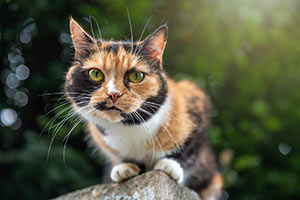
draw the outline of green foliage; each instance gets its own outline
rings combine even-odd
[[[52,132],[39,135],[46,124],[57,114],[69,114],[68,104],[58,107],[66,101],[59,95],[46,94],[61,92],[65,73],[72,59],[72,54],[68,26],[68,19],[70,14],[88,30],[92,30],[87,20],[90,14],[98,20],[104,39],[114,38],[118,40],[130,39],[130,31],[127,16],[127,6],[132,20],[134,37],[137,41],[147,20],[154,15],[145,32],[147,34],[154,30],[157,26],[168,21],[169,31],[168,43],[164,58],[165,68],[175,80],[190,79],[196,82],[210,94],[215,110],[215,114],[209,134],[224,176],[227,195],[231,199],[300,199],[300,193],[300,149],[299,144],[300,95],[299,91],[300,81],[300,39],[299,2],[295,0],[282,1],[236,0],[225,1],[171,0],[149,1],[145,0],[133,1],[113,0],[74,1],[24,0],[0,2],[0,56],[3,63],[1,70],[1,81],[0,109],[13,108],[23,122],[20,128],[15,125],[7,127],[0,121],[0,199],[46,199],[69,191],[101,182],[104,162],[98,154],[93,154],[86,144],[82,125],[74,129],[66,148],[66,165],[63,161],[64,138],[76,122],[76,118],[66,123],[59,130],[53,144],[48,162],[47,154]],[[28,95],[29,101],[26,106],[17,105],[15,100],[10,97],[6,82],[7,70],[14,73],[17,67],[8,60],[12,47],[18,48],[30,70],[30,78],[21,81],[14,91],[22,91]],[[28,42],[22,42],[22,36],[32,37]],[[98,38],[97,25],[93,23],[93,30]],[[53,126],[63,119],[57,118]],[[53,108],[57,109],[43,117]],[[30,31],[29,35],[24,34],[24,30]]]

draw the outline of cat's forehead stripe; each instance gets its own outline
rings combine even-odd
[[[103,48],[105,52],[106,51],[108,53],[112,53],[116,55],[118,52],[120,48],[120,44],[115,42],[110,42],[112,43],[109,43]]]
[[[119,42],[111,41],[109,42],[103,42],[101,45],[101,49],[106,52],[109,53],[114,53],[115,55],[119,53],[118,52],[122,51],[124,53],[138,54],[140,52],[140,48],[139,47],[141,46],[142,42],[135,43],[127,42]]]

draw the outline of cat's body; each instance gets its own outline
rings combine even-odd
[[[113,181],[118,182],[152,169],[162,169],[173,178],[196,191],[205,199],[216,199],[220,196],[222,185],[222,179],[217,170],[214,159],[208,144],[206,133],[210,118],[210,102],[206,94],[190,82],[184,81],[177,83],[168,78],[162,67],[162,56],[166,42],[167,26],[162,26],[142,42],[106,42],[93,39],[71,18],[70,26],[76,53],[74,63],[67,74],[65,90],[74,108],[88,123],[88,129],[93,143],[102,150],[111,161],[113,166],[110,176]]]

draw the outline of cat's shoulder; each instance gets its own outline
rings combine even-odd
[[[170,80],[168,81],[170,88],[170,93],[173,97],[173,101],[184,110],[188,111],[191,115],[197,115],[205,111],[206,113],[210,113],[211,107],[210,99],[208,95],[195,83],[191,81],[187,80],[183,80],[178,82],[172,81],[174,80]]]
[[[197,97],[203,99],[207,96],[206,95],[203,89],[202,89],[195,83],[189,80],[183,80],[176,82],[174,80],[170,79],[168,79],[168,85],[172,88],[169,88],[177,93],[180,93],[185,96],[185,95],[189,97]]]

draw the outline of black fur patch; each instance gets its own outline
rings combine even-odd
[[[88,58],[96,52],[96,50],[92,48],[87,48],[82,50],[84,51],[77,57],[75,57],[75,61],[77,61],[81,62],[88,59]]]
[[[209,165],[204,165],[200,168],[196,168],[190,176],[186,179],[185,186],[186,186],[195,191],[199,191],[198,192],[206,188],[210,183],[215,173],[215,169],[211,169]]]
[[[93,43],[93,41],[88,35],[84,33],[85,38],[89,43]]]
[[[136,43],[133,43],[133,44],[130,42],[123,42],[122,45],[123,49],[128,53],[133,53],[131,54],[138,53],[140,48],[139,47]]]
[[[106,136],[107,134],[105,129],[101,126],[97,124],[95,124],[96,127],[100,132],[103,136]]]
[[[105,101],[101,102],[99,102],[99,103],[95,105],[97,106],[93,106],[97,109],[103,111],[108,109],[106,105],[107,102]]]
[[[71,84],[67,82],[66,81],[65,87],[65,91],[73,100],[79,107],[82,107],[88,105],[92,92],[100,88],[104,80],[100,82],[95,82],[89,79],[88,75],[88,71],[85,70],[79,67],[73,72],[72,77],[72,82]]]
[[[151,97],[145,100],[145,101],[141,106],[139,109],[137,109],[135,114],[132,113],[128,114],[122,112],[121,115],[123,118],[122,123],[126,125],[134,125],[143,123],[147,121],[160,109],[161,105],[165,102],[168,90],[166,81],[162,76],[161,74],[156,74],[159,76],[160,82],[160,87],[158,92],[156,96]]]
[[[104,48],[104,52],[105,50],[108,54],[109,53],[117,54],[119,50],[120,46],[121,45],[117,43],[113,43],[109,45]]]

